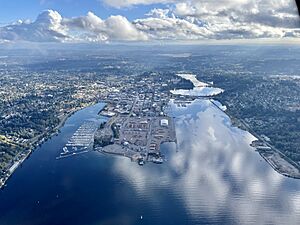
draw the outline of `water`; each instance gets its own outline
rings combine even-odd
[[[101,120],[96,114],[104,104],[98,104],[78,112],[68,119],[60,134],[48,141],[33,153],[15,173],[8,182],[4,190],[0,191],[0,225],[36,225],[64,225],[69,224],[76,225],[123,224],[225,224],[300,224],[300,181],[282,176],[273,170],[248,143],[254,138],[248,133],[232,127],[229,118],[208,100],[197,100],[184,108],[171,103],[170,114],[176,117],[176,128],[178,143],[177,150],[174,144],[163,144],[162,149],[168,161],[161,165],[149,163],[142,167],[126,158],[104,155],[96,152],[92,152],[60,160],[55,160],[61,149],[79,126],[86,120]]]
[[[207,84],[198,80],[195,74],[176,74],[180,77],[187,80],[191,81],[194,86],[192,89],[178,89],[169,91],[172,93],[172,94],[186,96],[199,96],[197,97],[213,96],[217,95],[223,92],[224,90],[220,88],[215,87],[211,87]]]

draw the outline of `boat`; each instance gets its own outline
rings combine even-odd
[[[142,166],[144,165],[144,160],[143,159],[139,159],[138,162],[139,165]]]
[[[153,163],[162,164],[164,160],[162,159],[164,158],[158,157],[160,158],[156,158],[152,159],[152,161]]]
[[[63,147],[63,152],[65,153],[69,152],[67,147],[65,147],[67,146]]]

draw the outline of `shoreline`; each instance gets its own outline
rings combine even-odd
[[[23,163],[39,146],[40,145],[47,141],[60,131],[59,130],[64,126],[64,125],[67,119],[73,115],[73,114],[82,109],[90,106],[94,104],[95,103],[92,103],[85,106],[78,108],[73,109],[69,112],[63,116],[63,117],[57,126],[47,133],[43,133],[33,138],[33,139],[37,139],[31,143],[30,142],[31,147],[27,150],[24,149],[24,152],[19,152],[22,153],[26,152],[22,158],[21,156],[21,159],[14,161],[14,162],[10,168],[8,168],[7,172],[8,174],[4,177],[0,179],[0,189],[1,191],[4,187],[5,189],[6,184],[9,179],[14,173]]]
[[[265,153],[258,150],[255,151],[258,151],[260,155],[274,170],[278,173],[286,177],[292,178],[295,179],[300,179],[300,173],[296,174],[295,175],[291,174],[286,171],[281,171],[279,166],[281,166],[280,164],[276,164],[276,163],[277,162],[273,161],[263,154]],[[284,158],[287,156],[285,156],[282,153],[281,155],[284,156],[284,157],[281,157],[281,159],[282,159],[290,165],[291,165],[296,169],[299,171],[297,168],[298,167],[295,167]],[[278,154],[280,154],[280,153],[275,152]]]
[[[225,91],[222,89],[223,91],[214,95],[208,96],[192,96],[196,99],[203,98],[208,98],[211,103],[229,117],[233,126],[235,126],[250,133],[254,137],[264,146],[268,147],[270,151],[265,151],[261,149],[260,150],[258,145],[257,147],[252,145],[254,141],[249,145],[255,148],[255,149],[266,162],[278,173],[284,176],[296,179],[300,179],[300,169],[297,163],[292,160],[286,156],[279,150],[271,144],[262,139],[252,128],[247,125],[243,119],[239,119],[230,114],[227,110],[227,106],[225,110],[217,104],[213,98]],[[195,88],[187,90],[189,91],[195,89],[197,84],[202,85],[208,85],[202,82],[197,79],[197,75],[192,74],[188,73],[180,73],[176,75],[182,78],[191,81]],[[182,93],[178,95],[188,96]],[[173,94],[171,90],[172,95]],[[187,95],[190,96],[192,95]]]
[[[193,84],[193,88],[191,89],[178,89],[170,90],[170,93],[174,95],[188,96],[201,97],[213,97],[218,95],[224,92],[224,90],[220,88],[216,87],[215,87],[211,84],[205,83],[197,79],[197,75],[196,75],[189,73],[177,73],[176,76],[181,77],[181,78],[191,82]]]
[[[217,104],[210,100],[215,107],[216,107],[227,115],[230,119],[232,123],[232,125],[237,127],[248,132],[252,135],[259,141],[271,149],[267,150],[269,151],[262,150],[257,147],[253,146],[252,145],[253,142],[249,145],[254,148],[265,161],[278,173],[289,178],[300,179],[300,172],[299,168],[294,161],[293,161],[286,156],[272,145],[268,143],[264,140],[255,132],[247,125],[246,125],[244,121],[233,116],[227,111],[222,110]],[[284,160],[284,162],[288,164],[286,165],[280,164],[280,159]],[[271,153],[273,157],[269,157],[267,156],[269,155],[271,156]],[[293,172],[293,170],[297,170],[297,172]],[[286,166],[285,169],[281,167]],[[290,168],[290,170],[287,169]]]

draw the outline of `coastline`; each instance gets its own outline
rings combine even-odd
[[[219,106],[212,101],[211,101],[215,106],[216,107],[223,112],[229,117],[232,122],[232,125],[237,127],[243,130],[247,131],[252,135],[261,143],[268,148],[267,150],[262,148],[259,147],[261,146],[253,146],[253,141],[250,145],[255,148],[255,152],[256,150],[260,155],[276,172],[284,176],[296,179],[300,179],[300,172],[299,168],[295,162],[290,159],[272,145],[268,143],[264,140],[254,131],[246,124],[243,120],[236,118],[227,111],[222,110]]]
[[[262,138],[250,127],[247,124],[243,119],[239,119],[235,117],[228,112],[227,107],[223,109],[217,104],[213,98],[214,97],[222,93],[224,91],[221,88],[222,92],[212,95],[203,96],[197,95],[193,96],[196,98],[208,98],[212,104],[224,113],[231,119],[232,125],[237,127],[250,133],[258,142],[259,140],[260,145],[256,145],[255,140],[250,144],[260,155],[275,171],[284,176],[297,179],[300,179],[300,168],[297,163],[293,161],[282,153],[282,152]],[[196,89],[198,84],[203,87],[203,85],[209,85],[198,80],[196,75],[187,73],[177,74],[177,75],[184,79],[191,81],[195,87],[191,90]],[[174,93],[171,91],[172,94],[179,94],[185,96],[187,95],[184,93]]]
[[[192,97],[191,96],[198,98],[204,97],[208,98],[216,96],[224,92],[224,90],[215,86],[214,88],[212,84],[205,83],[201,81],[198,80],[196,75],[188,73],[177,73],[176,76],[181,77],[181,78],[191,82],[193,84],[193,88],[191,89],[178,89],[170,90],[170,93],[174,95],[188,96]]]
[[[7,174],[6,176],[1,178],[0,181],[0,190],[4,188],[6,184],[9,179],[17,169],[20,165],[21,166],[24,161],[34,152],[37,147],[52,137],[59,132],[60,128],[62,128],[68,118],[78,111],[82,109],[90,106],[94,104],[95,103],[91,103],[85,106],[73,109],[69,112],[63,116],[61,120],[57,126],[47,133],[48,132],[45,132],[33,138],[35,140],[31,143],[30,144],[30,148],[27,150],[24,149],[24,152],[21,153],[25,154],[19,159],[14,161],[14,162],[11,167],[7,170]]]

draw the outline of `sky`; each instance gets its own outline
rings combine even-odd
[[[50,9],[57,11],[65,17],[74,17],[87,14],[87,12],[92,11],[97,15],[98,15],[102,18],[106,18],[112,15],[121,15],[125,16],[130,20],[142,17],[154,7],[160,7],[159,3],[150,6],[148,5],[140,5],[136,7],[115,8],[110,6],[104,2],[99,0],[0,0],[0,24],[7,24],[12,23],[20,19],[24,20],[27,19],[34,20],[42,11]]]
[[[175,41],[220,40],[232,40],[275,39],[282,40],[287,39],[300,40],[300,21],[296,5],[294,0],[220,0],[216,1],[208,0],[25,0],[0,0],[0,43],[15,42],[95,42],[104,43],[117,41],[132,42]]]

